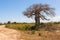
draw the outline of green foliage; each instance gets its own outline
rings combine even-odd
[[[17,22],[11,23],[10,22],[7,24],[5,24],[7,28],[10,28],[20,30],[33,30],[37,29],[38,31],[41,30],[51,31],[52,30],[56,30],[57,27],[56,24],[60,24],[60,22],[55,22],[51,23],[53,22],[45,23],[40,23],[40,26],[39,27],[35,27],[34,24],[35,23],[15,23]],[[32,31],[32,34],[34,34],[34,31]]]
[[[7,24],[10,24],[12,22],[8,21]]]
[[[16,24],[18,22],[13,22],[13,24]]]
[[[1,26],[3,24],[1,23],[0,23]]]
[[[11,28],[19,30],[29,30],[27,29],[35,24],[27,23],[29,24],[25,23],[26,24],[22,23],[15,23],[17,24],[12,23],[10,24],[6,24],[6,25],[7,28]]]
[[[60,24],[60,22],[54,22],[54,24]]]

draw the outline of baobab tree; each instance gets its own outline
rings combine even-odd
[[[34,4],[32,5],[23,12],[23,14],[29,18],[34,16],[35,20],[35,27],[38,27],[40,24],[40,19],[45,20],[49,20],[45,17],[47,16],[46,15],[49,16],[51,17],[55,16],[54,8],[52,8],[47,4]],[[45,14],[46,14],[45,16],[44,14]]]

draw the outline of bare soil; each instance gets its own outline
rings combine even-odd
[[[19,32],[13,29],[11,29],[5,28],[5,25],[1,25],[0,28],[0,40],[19,40],[20,34]]]

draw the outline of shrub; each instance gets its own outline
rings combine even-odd
[[[0,23],[1,26],[3,24],[1,23]]]
[[[12,22],[8,21],[7,24],[10,24]]]
[[[16,24],[16,22],[13,22],[13,24]]]
[[[35,24],[28,24],[24,23],[26,24],[20,23],[16,23],[18,24],[12,23],[14,24],[10,23],[12,24],[6,24],[7,29],[8,28],[11,28],[19,30],[29,30],[27,29]]]

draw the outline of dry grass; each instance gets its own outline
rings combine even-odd
[[[51,25],[52,24],[46,25],[46,28],[44,24],[42,29],[39,30],[41,31],[35,31],[34,35],[33,33],[32,35],[32,31],[23,31],[19,30],[19,32],[21,35],[19,40],[60,40],[60,24],[53,24]],[[48,29],[49,30],[44,30],[44,29]],[[8,24],[8,26],[9,26],[9,25]],[[16,27],[17,27],[17,26],[16,25]],[[22,27],[22,26],[21,25],[21,27]],[[52,31],[49,31],[50,30]]]
[[[60,40],[60,24],[56,24],[52,26],[54,27],[53,28],[57,30],[49,31],[50,30],[44,31],[46,30],[35,31],[35,34],[30,33],[33,31],[21,31],[21,39],[26,40]],[[50,25],[49,28],[51,28],[51,27]],[[44,28],[43,27],[43,29],[44,29]],[[52,30],[53,29],[51,29],[51,30]]]
[[[32,34],[31,35],[31,31],[25,31],[21,31],[21,39],[26,40],[60,40],[60,30],[59,32],[55,32],[43,31],[36,31],[35,34]],[[41,35],[39,37],[39,32]],[[29,32],[30,32],[29,34],[28,32]]]

